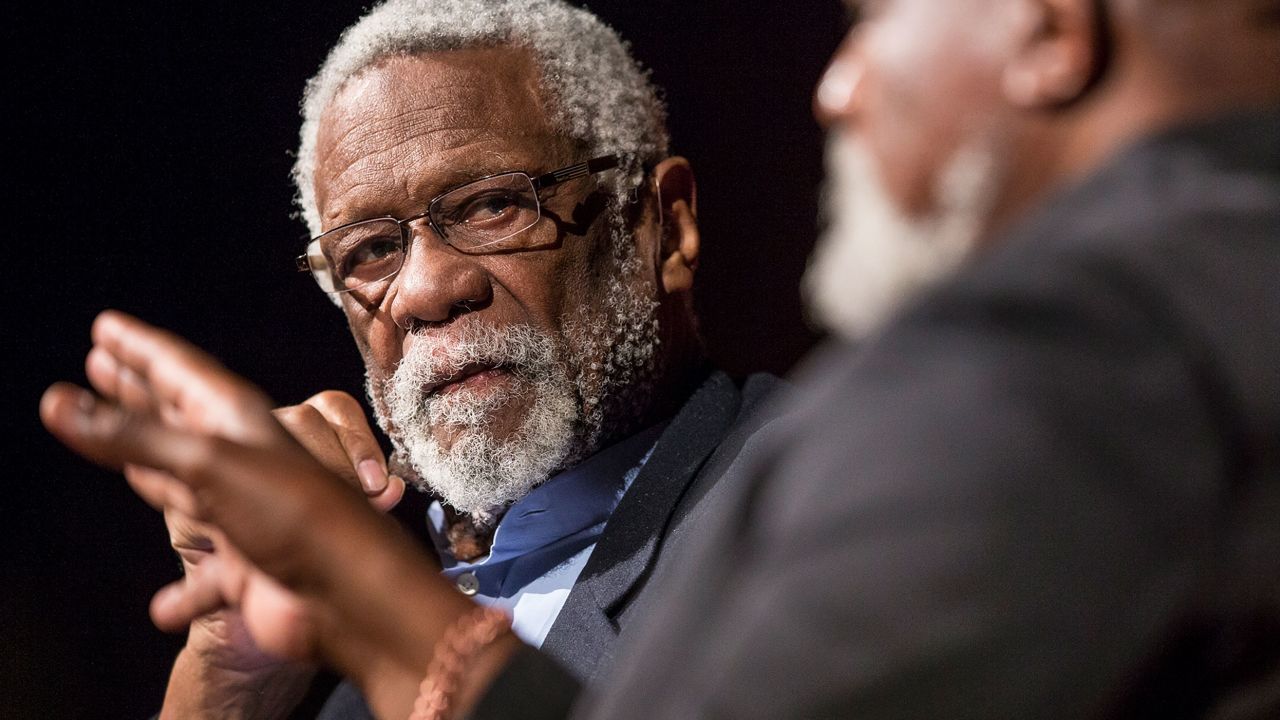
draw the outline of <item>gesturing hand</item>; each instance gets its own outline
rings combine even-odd
[[[231,483],[257,502],[238,502],[235,513],[227,513],[228,527],[244,527],[251,542],[265,546],[289,542],[283,537],[293,524],[305,522],[303,507],[318,493],[347,495],[285,431],[272,416],[267,398],[254,388],[220,367],[214,360],[173,336],[116,313],[103,313],[93,327],[94,346],[85,362],[88,378],[104,399],[96,402],[89,393],[63,385],[52,387],[41,406],[45,422],[59,437],[90,458],[115,466],[125,465],[131,485],[149,503],[178,519],[178,542],[184,533],[190,541],[184,551],[190,573],[156,595],[151,612],[158,625],[169,630],[185,627],[193,618],[228,605],[243,610],[252,635],[263,649],[282,658],[311,655],[309,631],[298,621],[304,613],[303,602],[248,562],[234,545],[211,535],[220,546],[216,557],[200,563],[200,531],[189,522],[214,520],[212,500],[222,485],[203,482],[213,476],[232,475]],[[261,464],[238,473],[227,472],[254,455],[269,457],[280,470],[271,481],[264,481]],[[300,493],[296,476],[311,475],[310,491]],[[293,488],[282,479],[294,478]]]
[[[184,341],[122,314],[107,311],[94,323],[89,377],[103,398],[66,383],[50,387],[41,403],[41,415],[47,427],[73,450],[111,468],[133,465],[158,472],[131,473],[135,490],[152,504],[208,524],[225,537],[219,572],[191,576],[161,591],[153,604],[153,617],[164,627],[181,626],[211,609],[224,606],[239,609],[256,644],[275,656],[326,660],[358,682],[376,706],[407,710],[435,643],[447,625],[473,606],[439,578],[434,567],[395,523],[374,511],[361,493],[326,469],[277,422],[263,394]],[[305,611],[309,623],[283,622]]]
[[[364,491],[371,504],[381,511],[391,510],[404,494],[404,480],[387,472],[385,459],[357,401],[346,393],[325,390],[299,405],[275,409],[273,415],[326,469]],[[157,410],[174,427],[205,433],[247,437],[237,416],[218,412],[199,402],[178,406],[160,398],[134,372],[119,364],[105,349],[95,348],[86,365],[93,385],[109,396],[118,396],[125,405],[139,411]],[[186,577],[207,591],[214,583],[202,583],[201,576],[212,573],[232,576],[243,571],[243,562],[229,549],[225,561],[215,549],[226,544],[218,532],[173,507],[157,506],[164,513],[173,546],[183,561]],[[126,465],[125,476],[143,498],[153,498],[176,479],[143,467]],[[295,598],[281,596],[276,602],[280,615],[275,624],[278,628],[291,620],[305,623],[305,616]],[[222,657],[222,664],[249,665],[266,663],[253,648],[227,647],[228,654],[244,654],[246,658]],[[181,621],[166,610],[165,603],[179,600],[184,596],[165,593],[160,598],[155,621],[163,627],[178,629],[173,624]],[[216,633],[224,639],[243,636],[234,628],[219,627]],[[216,622],[236,624],[237,618],[220,615]],[[306,628],[296,628],[294,633],[305,633]]]
[[[161,712],[161,718],[219,718],[238,713],[237,717],[268,719],[287,716],[301,698],[315,670],[309,663],[290,663],[264,652],[254,641],[238,609],[221,606],[214,611],[199,616],[189,625],[186,644],[173,667]],[[372,506],[383,511],[391,509],[404,494],[404,480],[387,473],[386,461],[358,401],[344,392],[324,391],[297,405],[273,410],[274,416],[326,468],[356,487],[361,487]],[[163,510],[171,544],[184,564],[184,582],[206,587],[219,587],[218,575],[231,579],[246,572],[245,564],[235,554],[219,531],[172,508],[157,508]],[[147,409],[158,404],[131,372],[125,372],[105,350],[91,353],[87,371],[98,387],[115,388],[127,383],[135,406]],[[282,590],[274,605],[276,618],[270,623],[282,637],[305,638],[314,630],[304,606],[294,594]],[[159,471],[128,465],[124,475],[140,492],[165,480],[148,476]],[[165,412],[169,420],[193,430],[217,430],[203,425],[198,417],[186,417],[175,407]],[[164,594],[157,607],[157,622],[167,623]]]

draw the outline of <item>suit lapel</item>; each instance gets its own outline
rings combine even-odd
[[[611,517],[541,648],[570,668],[581,679],[589,679],[600,666],[608,666],[619,629],[613,618],[635,591],[653,563],[678,502],[704,462],[717,447],[737,415],[740,404],[739,391],[727,375],[716,371],[701,385],[660,436],[651,455]]]

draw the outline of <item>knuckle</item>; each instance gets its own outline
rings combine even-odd
[[[349,445],[363,453],[369,452],[372,448],[377,447],[377,443],[368,427],[363,425],[354,425],[350,426],[344,426],[338,431],[345,445]]]
[[[361,412],[359,404],[352,396],[345,392],[336,390],[327,390],[316,394],[306,402],[316,407],[327,414],[331,413],[337,416],[348,416],[355,412]]]
[[[289,428],[300,428],[313,427],[324,422],[323,418],[315,408],[306,404],[278,408],[272,411],[278,421],[283,425]]]

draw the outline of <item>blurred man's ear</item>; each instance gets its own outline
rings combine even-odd
[[[1097,76],[1105,59],[1106,41],[1097,0],[1015,0],[1016,11],[1013,22],[1013,51],[1003,71],[1003,93],[1011,104],[1026,109],[1047,109],[1071,104],[1083,96]]]
[[[661,238],[657,265],[664,293],[671,294],[691,290],[700,250],[700,238],[696,220],[696,185],[693,172],[688,161],[682,157],[672,157],[664,160],[655,167],[652,173],[658,207]]]

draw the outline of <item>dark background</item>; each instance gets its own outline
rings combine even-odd
[[[179,574],[161,519],[132,495],[120,477],[91,467],[57,445],[37,424],[37,402],[42,389],[59,378],[81,381],[91,319],[102,307],[122,308],[185,335],[261,385],[280,403],[294,403],[325,387],[361,394],[359,362],[340,315],[292,264],[306,233],[291,217],[290,152],[295,146],[300,90],[341,30],[360,14],[363,3],[270,3],[26,3],[5,11],[3,118],[3,293],[6,375],[4,406],[5,488],[0,494],[0,532],[5,540],[0,582],[0,717],[144,717],[159,706],[169,662],[182,641],[152,628],[145,610],[152,592]],[[710,350],[718,364],[739,373],[760,368],[784,373],[815,339],[802,321],[797,283],[814,236],[821,169],[821,134],[809,115],[811,88],[845,26],[836,0],[789,2],[596,0],[588,5],[624,35],[667,93],[676,152],[690,158],[699,176],[703,256],[697,295]]]

